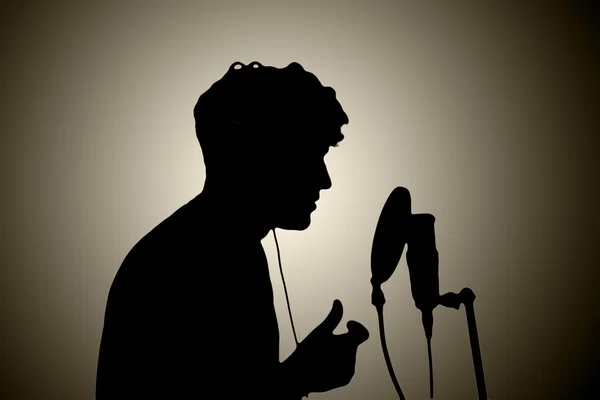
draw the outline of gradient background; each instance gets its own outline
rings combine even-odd
[[[594,291],[598,277],[598,157],[600,125],[599,42],[593,27],[599,16],[585,6],[543,6],[411,5],[390,1],[319,1],[309,2],[155,2],[42,5],[24,2],[3,8],[1,15],[2,105],[0,157],[2,227],[0,245],[0,397],[4,399],[93,399],[98,348],[109,286],[126,253],[149,230],[200,191],[205,177],[202,155],[194,134],[193,107],[198,97],[237,60],[281,67],[296,60],[336,92],[351,121],[342,129],[347,138],[326,157],[334,187],[322,194],[310,228],[304,232],[278,231],[282,259],[298,336],[303,339],[326,315],[336,297],[345,304],[341,333],[348,318],[363,322],[372,336],[359,350],[356,374],[350,385],[311,399],[396,399],[380,348],[375,308],[370,304],[370,248],[379,213],[390,191],[398,185],[410,188],[414,211],[435,214],[442,293],[470,286],[478,296],[475,306],[490,399],[536,399],[569,398],[590,389],[598,355],[598,301]],[[388,346],[400,384],[409,400],[428,397],[427,353],[419,313],[412,301],[404,257],[394,276],[385,285]],[[438,309],[435,313],[433,348],[437,399],[477,399],[464,310]],[[282,359],[294,349],[272,235],[263,240],[270,264],[280,326]]]

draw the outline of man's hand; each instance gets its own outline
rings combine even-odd
[[[358,346],[369,338],[368,330],[361,324],[355,321],[350,321],[346,324],[349,332],[334,336],[333,332],[341,320],[343,312],[342,303],[336,299],[329,314],[322,323],[318,326],[300,343],[295,351],[284,363],[291,374],[288,379],[296,384],[302,394],[306,396],[311,392],[324,392],[349,384],[355,372],[356,355]]]

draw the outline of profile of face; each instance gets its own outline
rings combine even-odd
[[[322,141],[313,140],[296,141],[287,144],[281,149],[268,156],[268,167],[264,174],[263,186],[265,195],[263,199],[267,212],[272,224],[280,229],[293,230],[305,230],[311,224],[311,214],[316,210],[321,191],[331,188],[332,182],[325,161],[330,145]]]

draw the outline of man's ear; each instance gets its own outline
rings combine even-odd
[[[253,147],[254,155],[253,153],[253,158],[258,161],[261,162],[268,162],[268,160],[270,153],[268,147],[265,143],[261,142],[256,142]]]
[[[249,170],[253,170],[253,174],[264,174],[264,171],[269,167],[269,163],[265,147],[258,143],[252,143],[246,147],[245,153],[247,153],[242,156],[245,160],[246,166]]]

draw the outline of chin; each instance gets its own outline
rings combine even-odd
[[[294,230],[301,231],[305,230],[309,227],[311,223],[311,218],[309,213],[305,216],[297,216],[293,218],[287,218],[281,221],[277,225],[280,229],[289,230]]]

